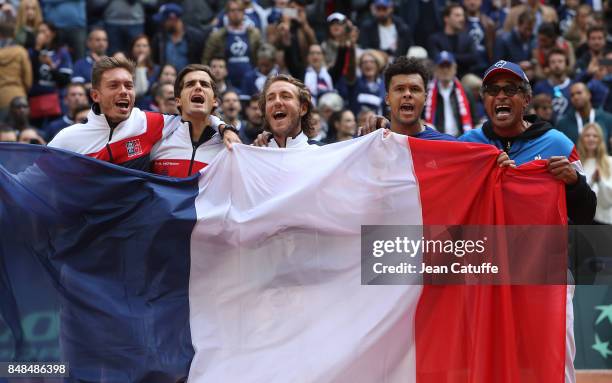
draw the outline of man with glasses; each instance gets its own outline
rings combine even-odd
[[[489,118],[481,128],[469,131],[459,138],[460,141],[485,143],[494,145],[504,152],[498,158],[498,166],[515,166],[534,160],[547,160],[547,167],[550,174],[565,184],[568,218],[575,224],[592,224],[596,206],[596,198],[586,181],[575,146],[572,142],[548,122],[540,120],[534,115],[524,115],[531,101],[532,93],[528,78],[518,64],[500,60],[485,72],[481,93],[486,112]],[[573,361],[575,356],[575,346],[573,326],[573,310],[572,301],[574,286],[568,284],[566,312],[566,339],[565,382],[575,382],[575,374]]]
[[[515,166],[534,160],[542,159],[548,161],[548,172],[566,185],[566,196],[568,215],[572,222],[578,224],[591,224],[594,215],[596,204],[596,198],[586,181],[575,146],[571,141],[560,132],[554,129],[549,122],[538,120],[535,115],[524,115],[532,99],[532,91],[527,77],[518,64],[500,60],[485,72],[481,93],[486,112],[489,118],[480,128],[469,131],[459,138],[460,141],[485,143],[494,145],[506,153],[497,160],[500,166]]]

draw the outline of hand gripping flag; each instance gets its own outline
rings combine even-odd
[[[542,163],[531,163],[516,169],[499,169],[495,164],[498,150],[486,145],[420,140],[378,132],[359,139],[320,148],[279,150],[236,145],[232,153],[223,151],[199,177],[176,179],[153,176],[51,148],[16,144],[0,144],[0,210],[2,241],[0,248],[0,308],[4,325],[0,339],[0,351],[11,349],[9,360],[42,360],[39,338],[29,336],[23,317],[43,306],[51,312],[59,307],[57,359],[69,362],[72,379],[96,382],[175,382],[187,376],[190,382],[560,382],[564,381],[566,286],[374,286],[361,284],[360,234],[362,225],[566,224],[564,187],[549,176]]]

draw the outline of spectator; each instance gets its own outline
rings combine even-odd
[[[88,104],[82,104],[75,109],[75,115],[74,120],[75,124],[85,124],[87,121],[87,117],[89,112],[91,108]]]
[[[334,113],[330,117],[328,123],[328,134],[325,143],[329,144],[349,140],[355,136],[357,127],[354,114],[349,110],[342,110]]]
[[[62,117],[47,124],[43,129],[46,139],[49,141],[60,131],[64,128],[75,124],[77,120],[75,118],[77,109],[84,105],[89,108],[89,102],[87,96],[86,90],[84,85],[80,83],[71,83],[66,88],[66,92],[63,101],[67,112]]]
[[[12,128],[4,122],[0,122],[0,142],[16,142],[17,140],[17,132]]]
[[[221,99],[221,111],[224,121],[228,124],[232,126],[239,131],[243,128],[243,123],[240,118],[240,114],[242,109],[238,93],[232,90],[229,90],[222,94]]]
[[[577,79],[581,81],[586,80],[586,77],[594,75],[597,69],[599,60],[604,58],[604,54],[606,45],[606,31],[604,27],[598,26],[593,26],[588,29],[587,34],[587,43],[588,49],[577,61]]]
[[[409,47],[413,45],[412,30],[400,17],[393,14],[394,6],[392,0],[373,0],[371,7],[371,12],[373,17],[366,18],[360,27],[359,43],[362,48],[367,49],[375,49],[383,51],[393,56],[405,55]]]
[[[174,95],[174,87],[173,83],[163,82],[154,87],[154,94],[155,108],[150,108],[151,110],[160,112],[160,113],[172,115],[178,115],[179,113],[176,102],[176,98]]]
[[[293,77],[298,78],[303,78],[308,54],[310,46],[318,43],[316,39],[315,34],[306,17],[306,13],[305,8],[301,1],[290,1],[287,11],[283,16],[278,24],[270,26],[270,43],[274,44],[278,49],[284,52],[284,60],[286,68]],[[288,10],[294,10],[291,14]]]
[[[556,128],[565,134],[572,142],[577,143],[580,134],[582,133],[585,124],[597,122],[602,128],[605,139],[606,146],[610,151],[609,130],[612,125],[612,114],[608,113],[601,109],[593,109],[591,102],[591,93],[585,83],[577,82],[570,87],[570,100],[575,113],[568,113],[558,121]]]
[[[106,31],[99,27],[94,27],[90,32],[87,41],[88,52],[87,56],[78,60],[75,64],[73,73],[72,82],[77,82],[84,83],[87,90],[91,89],[91,75],[93,64],[106,54],[108,46],[108,39]]]
[[[323,52],[320,45],[316,44],[310,45],[308,56],[308,65],[306,68],[304,76],[304,83],[309,90],[311,94],[313,102],[316,105],[317,98],[325,93],[332,91],[334,88],[332,78],[330,74],[325,66]]]
[[[71,61],[75,61],[85,56],[85,44],[87,36],[86,0],[45,0],[43,3],[43,12],[45,23],[54,25],[58,40],[64,43],[71,48]]]
[[[546,58],[546,66],[548,75],[546,79],[538,82],[534,88],[534,95],[545,93],[552,97],[553,116],[551,121],[554,123],[559,118],[564,115],[569,105],[570,95],[570,86],[572,82],[568,75],[569,70],[568,63],[569,60],[564,50],[559,48],[553,48]]]
[[[153,62],[151,54],[151,49],[148,37],[143,34],[135,38],[130,47],[130,59],[136,63],[135,78],[134,76],[136,95],[136,105],[140,107],[144,107],[152,102],[152,98],[150,92],[152,85],[156,82],[160,72],[160,67]]]
[[[279,73],[279,67],[276,63],[277,52],[274,46],[265,42],[260,47],[257,54],[257,66],[244,76],[241,87],[243,94],[248,96],[260,93],[263,89],[263,86],[268,77],[276,75]]]
[[[171,64],[178,71],[190,63],[199,62],[202,54],[202,50],[206,37],[202,31],[191,26],[184,24],[181,18],[184,10],[178,5],[174,3],[169,3],[160,7],[159,11],[155,16],[155,20],[162,25],[160,29],[153,39],[153,61],[160,65]]]
[[[504,156],[498,157],[498,164],[505,166],[520,165],[538,158],[548,160],[547,169],[551,175],[565,184],[569,220],[576,224],[590,224],[595,213],[596,197],[589,187],[584,176],[575,169],[573,162],[579,164],[574,145],[570,140],[546,122],[539,121],[533,116],[524,116],[531,99],[531,91],[527,77],[517,64],[501,60],[492,66],[485,72],[482,91],[484,103],[489,119],[479,128],[467,132],[458,140],[462,141],[491,144],[504,151],[507,161],[500,161]],[[573,365],[565,367],[573,370]],[[574,342],[572,337],[568,342]]]
[[[535,95],[532,102],[532,106],[536,115],[540,120],[549,122],[549,123],[553,124],[554,122],[552,97],[548,94],[544,93],[539,94]]]
[[[19,132],[18,138],[18,142],[23,143],[39,145],[46,145],[46,141],[44,140],[36,129],[32,128],[28,128],[23,130]]]
[[[566,70],[571,72],[575,65],[576,58],[575,57],[573,47],[564,39],[557,34],[556,25],[549,23],[542,23],[538,29],[537,40],[537,44],[532,55],[533,58],[536,64],[535,70],[536,72],[536,76],[539,80],[544,79],[547,75],[547,71],[551,68],[547,68],[549,56],[554,49],[561,50],[564,52],[566,59]]]
[[[33,69],[33,85],[29,92],[31,113],[31,117],[43,124],[51,118],[61,115],[60,96],[60,89],[62,89],[69,83],[72,76],[72,63],[70,55],[67,49],[58,43],[57,32],[56,28],[52,24],[46,23],[39,25],[35,48],[30,50],[30,59]]]
[[[8,121],[9,125],[17,132],[18,139],[21,143],[21,135],[25,132],[24,136],[35,140],[39,143],[43,144],[47,143],[42,139],[43,134],[30,124],[30,109],[27,98],[22,96],[17,96],[12,99],[10,103]]]
[[[504,31],[509,32],[513,30],[518,24],[518,19],[521,14],[526,11],[530,11],[534,13],[535,17],[535,24],[534,22],[532,33],[536,32],[542,22],[558,24],[558,18],[555,9],[547,5],[542,4],[539,0],[526,0],[525,4],[519,4],[512,7],[504,23]]]
[[[144,28],[146,11],[146,7],[154,7],[156,4],[156,0],[93,0],[94,7],[103,8],[103,13],[104,27],[108,33],[109,45],[109,52],[111,55],[119,51],[123,52],[127,54],[130,48],[129,44],[138,36],[144,33]]]
[[[481,12],[482,0],[464,0],[463,4],[465,8],[467,19],[467,26],[468,34],[471,36],[478,54],[478,59],[472,70],[477,73],[482,73],[489,65],[489,63],[493,61],[495,39],[496,35],[496,26],[494,21],[488,16]]]
[[[473,122],[475,127],[480,125],[484,122],[486,115],[483,102],[480,94],[480,90],[482,86],[482,79],[479,77],[471,73],[470,73],[462,77],[461,83],[466,93],[470,94],[470,98],[472,99],[470,108],[472,111]]]
[[[194,28],[204,30],[207,36],[207,30],[213,29],[214,17],[222,7],[221,0],[208,0],[204,1],[200,0],[182,0],[180,3],[183,9],[182,21],[186,24]],[[163,6],[161,3],[169,3],[172,1],[160,1],[158,5]]]
[[[441,1],[417,0],[400,0],[397,10],[398,15],[410,28],[413,34],[414,45],[423,47],[427,46],[429,36],[442,30],[443,26],[440,9],[445,3]]]
[[[207,63],[215,54],[225,58],[227,63],[228,77],[234,87],[240,86],[242,77],[253,69],[253,63],[257,62],[257,52],[262,42],[261,34],[257,28],[245,25],[244,4],[242,0],[229,0],[226,4],[225,8],[228,15],[228,24],[211,34],[207,41],[202,58],[202,62]]]
[[[167,82],[173,84],[174,84],[175,81],[177,77],[177,73],[176,69],[173,65],[169,64],[166,64],[162,66],[159,77],[158,82],[162,83],[166,83]]]
[[[457,72],[460,78],[470,71],[474,65],[478,63],[478,55],[473,40],[465,29],[465,17],[463,8],[458,3],[449,3],[443,11],[444,30],[429,37],[428,52],[431,58],[436,59],[441,51],[447,51],[454,55],[457,65]]]
[[[38,0],[22,0],[18,8],[15,41],[27,49],[34,47],[38,27],[43,21],[42,11]]]
[[[232,91],[239,92],[233,85],[227,77],[228,75],[227,66],[225,58],[221,57],[213,57],[209,63],[210,68],[213,75],[213,80],[215,81],[219,95],[228,91]]]
[[[517,25],[510,31],[502,33],[496,40],[495,50],[494,51],[495,61],[511,59],[519,63],[520,66],[523,61],[531,61],[533,50],[535,47],[535,43],[533,30],[536,20],[535,14],[531,10],[526,10],[518,16]]]
[[[358,115],[364,109],[370,110],[377,114],[382,115],[385,107],[385,92],[384,81],[382,75],[382,69],[384,66],[379,60],[372,50],[367,50],[359,57],[359,66],[361,74],[355,78],[355,69],[351,70],[348,75],[341,79],[338,85],[338,91],[348,103],[350,109],[353,113]]]
[[[253,0],[242,0],[244,5],[244,13],[246,17],[245,22],[249,25],[251,25],[259,29],[261,35],[264,37],[267,29],[268,19],[268,12],[261,6],[256,2],[251,1]],[[225,12],[221,12],[217,17],[217,21],[216,26],[219,28],[229,25],[229,17]]]
[[[600,81],[607,87],[608,91],[606,99],[602,103],[604,109],[608,112],[612,113],[612,50],[607,52],[604,59],[600,63],[601,68],[600,75],[601,76]]]
[[[568,30],[565,34],[565,38],[570,42],[575,49],[575,54],[578,59],[587,50],[587,34],[588,28],[593,24],[593,11],[591,6],[587,4],[583,4],[578,7],[576,16],[574,18]]]
[[[321,117],[317,109],[313,109],[311,117],[311,125],[312,129],[307,132],[308,142],[309,145],[314,145],[323,146],[324,144],[320,141],[319,137],[321,136]]]
[[[337,60],[338,52],[341,47],[351,46],[355,46],[358,38],[359,32],[357,28],[352,25],[351,21],[342,14],[335,12],[327,18],[329,26],[328,29],[328,38],[321,44],[324,54],[326,66],[331,68],[331,67],[335,66]],[[341,60],[345,62],[349,59],[345,57]]]
[[[457,72],[457,65],[454,57],[451,52],[442,51],[436,59],[436,65],[434,71],[434,77],[429,86],[425,108],[425,121],[440,131],[452,136],[458,136],[469,130],[474,129],[473,116],[475,113],[471,110],[474,104],[470,92],[466,92],[456,76]]]
[[[597,206],[594,219],[594,223],[612,225],[612,157],[608,156],[603,130],[599,124],[595,123],[589,123],[584,126],[577,147],[580,156],[587,181],[597,197]]]
[[[575,19],[578,9],[580,5],[580,0],[565,0],[565,2],[561,4],[557,10],[559,21],[559,28],[562,35],[565,35],[570,29]]]
[[[245,110],[246,122],[239,131],[239,137],[242,142],[247,145],[252,144],[259,134],[263,132],[263,115],[259,107],[259,94],[253,94],[251,97]]]
[[[0,121],[4,120],[7,116],[9,104],[17,96],[25,97],[32,84],[32,70],[27,51],[21,46],[14,43],[13,38],[15,26],[15,22],[13,18],[5,14],[0,14],[0,89],[3,89],[0,93]]]
[[[342,97],[337,93],[333,92],[329,92],[320,97],[318,101],[317,108],[319,111],[321,119],[321,126],[322,138],[326,137],[328,130],[328,122],[329,118],[333,112],[339,111],[344,108],[344,101]]]

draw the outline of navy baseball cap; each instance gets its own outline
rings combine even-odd
[[[183,12],[183,8],[179,4],[173,3],[169,3],[162,5],[159,9],[158,13],[153,16],[153,19],[157,22],[162,22],[168,19],[172,15],[176,16],[177,18],[182,16]]]
[[[393,5],[391,0],[374,0],[373,4],[376,6],[390,7]]]
[[[483,84],[487,82],[487,80],[497,73],[503,72],[508,73],[514,75],[524,82],[529,82],[528,77],[518,64],[503,60],[500,60],[487,69],[484,75],[483,80]]]
[[[456,62],[455,58],[453,54],[447,51],[442,51],[437,55],[436,60],[436,64],[439,65],[443,63],[448,63],[453,64]]]

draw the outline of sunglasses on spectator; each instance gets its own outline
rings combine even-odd
[[[525,92],[526,88],[522,86],[520,86],[513,84],[509,84],[504,86],[492,85],[487,85],[483,86],[483,93],[493,96],[497,96],[502,90],[506,96],[511,97],[515,96],[519,92]]]

